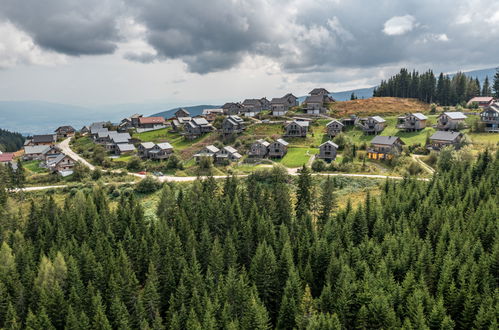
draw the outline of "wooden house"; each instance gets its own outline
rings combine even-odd
[[[474,97],[467,102],[467,106],[469,107],[473,105],[474,103],[478,105],[478,107],[484,108],[489,106],[493,104],[494,100],[494,98],[493,97],[485,96],[476,96],[478,97]]]
[[[0,152],[0,164],[4,164],[5,165],[10,164],[14,166],[14,162],[13,164],[15,154],[13,153],[4,153]]]
[[[234,115],[230,115],[232,116],[228,116],[223,120],[222,125],[222,133],[225,135],[238,134],[243,132],[245,128],[243,119],[238,116]]]
[[[259,99],[247,99],[242,102],[244,116],[249,117],[253,117],[262,111],[263,109],[262,105]]]
[[[49,134],[47,135],[34,135],[31,140],[31,144],[35,146],[41,145],[45,145],[48,146],[53,145],[57,142],[55,134]]]
[[[24,149],[23,160],[27,161],[38,160],[43,160],[44,158],[44,154],[46,150],[50,149],[50,146],[42,145],[35,146],[31,146],[27,145],[29,146],[24,146]]]
[[[382,118],[379,116],[370,116],[372,117],[364,118],[358,118],[357,121],[356,125],[362,129],[365,134],[377,134],[381,133],[384,129],[386,125],[386,121]]]
[[[331,138],[341,133],[344,127],[344,124],[339,121],[335,119],[335,120],[330,121],[326,126],[328,136]]]
[[[270,110],[271,103],[270,102],[266,97],[264,97],[259,100],[262,107],[262,110]]]
[[[289,108],[294,107],[299,105],[298,102],[298,98],[291,93],[288,93],[282,98],[286,100],[287,105]]]
[[[463,134],[459,132],[451,131],[437,131],[431,136],[429,143],[426,147],[427,149],[432,150],[438,151],[447,146],[452,146],[456,149],[460,148],[463,136]]]
[[[182,108],[179,108],[174,114],[175,117],[178,118],[182,118],[191,117],[191,114],[186,109]]]
[[[323,95],[329,95],[330,93],[329,91],[324,88],[315,88],[308,94],[314,96],[318,95],[322,96]]]
[[[243,105],[239,103],[229,102],[230,103],[225,103],[222,107],[223,111],[225,115],[238,115],[243,112],[244,107],[243,106]]]
[[[494,133],[499,133],[499,104],[492,104],[484,109],[480,114],[480,120],[482,125],[485,132]]]
[[[271,101],[271,108],[272,116],[282,116],[286,115],[286,114],[289,109],[288,101],[284,98],[273,98]]]
[[[312,115],[317,115],[325,113],[327,113],[328,110],[327,105],[329,103],[335,102],[334,99],[333,99],[326,94],[321,94],[317,95],[311,95],[306,98],[304,102],[305,106],[305,110],[307,114]]]
[[[268,155],[270,143],[262,139],[259,139],[252,144],[248,153],[249,157],[260,158],[264,158]]]
[[[168,159],[173,153],[173,147],[170,143],[166,142],[162,142],[164,143],[159,143],[154,145],[151,149],[148,150],[147,154],[147,158],[150,159],[155,160],[159,160]]]
[[[197,163],[199,163],[202,158],[209,158],[213,160],[215,160],[215,158],[216,154],[221,150],[216,147],[212,145],[209,145],[205,147],[204,148],[194,155],[194,157]]]
[[[287,150],[289,143],[282,139],[277,139],[277,140],[271,143],[268,148],[268,157],[273,158],[281,158],[285,156],[287,152]]]
[[[138,152],[138,156],[144,159],[147,159],[148,157],[148,153],[155,145],[155,143],[151,142],[143,142],[139,144],[137,148]]]
[[[221,149],[217,152],[215,154],[215,160],[217,164],[227,164],[231,162],[235,162],[240,160],[243,156],[239,154],[237,150],[230,146],[226,146]]]
[[[309,122],[307,121],[303,121],[295,120],[291,122],[290,122],[285,125],[285,132],[284,136],[289,137],[306,137],[308,130],[309,126]]]
[[[421,113],[409,113],[402,116],[398,117],[397,128],[398,128],[407,132],[419,131],[420,130],[424,129],[426,126],[427,121],[427,117]]]
[[[75,130],[72,126],[66,125],[68,126],[62,126],[58,127],[55,131],[56,134],[58,139],[62,139],[74,136],[75,132]]]
[[[184,134],[186,138],[190,139],[194,139],[199,137],[204,134],[211,132],[214,128],[205,118],[199,117],[195,117],[184,125]]]
[[[118,155],[124,155],[131,154],[135,153],[136,149],[134,145],[132,144],[126,143],[122,143],[124,144],[119,144],[116,146],[115,153]]]
[[[468,117],[461,112],[444,112],[444,113],[440,115],[437,119],[437,126],[438,130],[445,130],[443,131],[452,130],[457,130],[459,129],[465,125],[465,119]]]
[[[139,124],[138,128],[145,129],[160,129],[165,127],[165,118],[163,117],[140,117],[139,120]]]
[[[47,162],[47,166],[51,171],[56,172],[71,171],[73,168],[76,162],[73,158],[68,155],[62,153],[58,155],[58,156],[51,160]]]
[[[319,153],[316,158],[322,159],[328,162],[334,161],[336,157],[338,148],[338,145],[331,141],[326,141],[319,146]]]
[[[224,114],[224,112],[222,108],[216,108],[214,109],[204,109],[202,113],[202,115],[208,122],[212,122],[215,121],[216,117]]]
[[[367,150],[367,154],[368,158],[372,159],[377,160],[391,159],[402,151],[402,147],[404,143],[399,137],[395,136],[375,136],[371,141],[370,146]]]

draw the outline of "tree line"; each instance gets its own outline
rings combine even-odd
[[[24,144],[25,138],[19,133],[14,133],[7,130],[1,129],[0,130],[0,151],[5,152],[14,152],[22,148],[23,144]]]
[[[474,161],[447,161],[429,182],[407,179],[380,183],[380,196],[368,195],[356,208],[350,203],[338,209],[336,193],[339,179],[312,177],[308,169],[303,168],[298,178],[291,178],[280,168],[259,171],[244,179],[228,177],[222,183],[210,178],[189,185],[167,184],[160,190],[156,214],[147,214],[134,193],[112,201],[105,186],[78,191],[61,202],[46,194],[41,202],[33,200],[25,213],[9,208],[10,203],[4,198],[0,205],[0,327],[6,329],[392,329],[493,329],[498,327],[499,285],[499,198],[497,194],[499,155],[484,152]]]
[[[436,103],[443,106],[454,106],[460,104],[464,106],[472,97],[479,96],[493,96],[499,99],[499,71],[494,75],[492,84],[487,75],[482,86],[478,78],[467,77],[464,73],[459,72],[451,77],[442,73],[437,78],[431,69],[421,74],[415,70],[411,72],[404,68],[402,68],[399,73],[386,80],[382,80],[379,86],[374,89],[373,96],[378,97],[386,96],[408,98],[415,98],[427,103]]]

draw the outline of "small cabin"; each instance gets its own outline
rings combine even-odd
[[[407,132],[411,132],[423,130],[426,126],[427,121],[427,117],[421,113],[410,113],[403,116],[398,117],[398,119],[397,128],[398,128]]]
[[[459,149],[461,145],[463,134],[459,132],[451,131],[436,131],[429,139],[429,143],[426,147],[427,149],[432,150],[438,151],[447,146],[451,146],[455,148],[455,149]]]
[[[285,128],[285,136],[290,137],[306,137],[308,130],[309,126],[309,122],[307,121],[295,120],[286,125]]]
[[[265,158],[267,155],[269,150],[268,149],[270,145],[270,143],[262,139],[256,141],[252,144],[248,153],[249,157],[260,158]]]
[[[368,158],[376,160],[392,159],[396,155],[400,154],[402,147],[404,143],[399,137],[395,136],[376,136],[371,140],[370,145],[367,150],[367,154]]]
[[[236,115],[231,115],[223,119],[222,126],[222,133],[225,135],[238,134],[243,132],[245,128],[243,119]]]
[[[335,120],[330,121],[326,126],[328,136],[331,138],[341,133],[344,127],[344,124],[339,121],[335,119]]]
[[[364,133],[368,135],[373,134],[377,134],[381,133],[384,129],[386,125],[386,120],[379,116],[371,116],[373,117],[363,118],[358,118],[357,123],[358,126],[362,129]]]
[[[317,157],[317,158],[322,159],[328,162],[334,161],[336,157],[338,148],[338,145],[331,141],[326,141],[319,146],[319,153]]]
[[[458,130],[463,127],[465,126],[465,119],[468,117],[461,112],[445,112],[439,116],[437,120],[437,126],[438,130],[444,130],[442,131],[453,130]]]
[[[282,139],[278,139],[270,144],[268,150],[268,156],[271,158],[281,158],[285,156],[287,152],[287,150],[289,143]]]

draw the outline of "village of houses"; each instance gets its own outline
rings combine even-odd
[[[480,110],[472,114],[461,111],[443,111],[434,115],[435,121],[430,124],[428,113],[408,112],[389,120],[381,115],[362,116],[354,114],[341,118],[335,118],[333,109],[336,102],[325,88],[314,88],[301,104],[296,96],[289,93],[282,97],[269,100],[265,98],[226,103],[220,108],[204,110],[202,114],[193,116],[187,110],[180,108],[171,118],[157,117],[147,117],[137,114],[125,118],[118,123],[96,122],[83,127],[78,131],[71,126],[61,126],[52,133],[32,136],[26,142],[21,156],[24,161],[38,161],[40,167],[63,176],[70,175],[77,161],[57,144],[69,138],[91,140],[93,144],[103,146],[111,159],[120,161],[136,157],[149,162],[168,160],[173,154],[180,154],[182,161],[193,166],[207,158],[213,165],[226,166],[233,164],[258,164],[262,161],[278,162],[287,157],[289,149],[298,144],[306,165],[317,158],[329,163],[337,161],[342,149],[334,140],[339,136],[354,131],[362,133],[365,144],[365,157],[368,161],[381,162],[391,159],[402,153],[405,144],[403,134],[413,137],[431,126],[432,134],[421,138],[423,149],[437,152],[448,145],[458,149],[463,145],[463,130],[470,127],[465,123],[469,116],[476,116],[484,133],[499,133],[499,105],[492,97],[477,97],[468,102],[478,104]],[[12,162],[14,154],[0,154],[1,162]],[[395,126],[388,129],[395,134],[385,134],[390,121]],[[288,166],[300,164],[289,161],[281,163]],[[313,134],[312,145],[304,145]],[[269,134],[261,133],[269,129]]]

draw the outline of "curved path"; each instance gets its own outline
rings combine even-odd
[[[404,177],[396,176],[369,174],[345,173],[312,173],[313,176],[338,176],[362,178],[381,179],[387,179],[402,180]],[[76,160],[81,162],[94,171],[95,167],[72,150],[69,145],[70,137],[60,143],[59,146],[64,152],[72,157]],[[169,176],[156,177],[161,182],[191,182],[193,181],[207,178],[206,176],[202,177],[197,177],[193,176],[187,177]],[[14,192],[23,191],[29,192],[30,191],[36,191],[50,189],[58,189],[67,187],[70,185],[54,185],[52,186],[26,187],[27,188],[11,190]],[[300,168],[288,168],[288,174],[294,176],[299,175]],[[129,172],[128,174],[142,179],[147,176]],[[212,176],[216,179],[223,179],[227,177],[226,175],[222,176]],[[430,181],[430,178],[416,178],[420,181]],[[122,183],[114,183],[117,184],[132,184],[136,182],[124,182]],[[238,175],[235,177],[246,177],[249,175]]]

